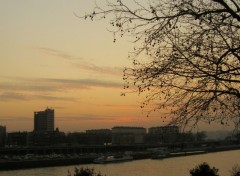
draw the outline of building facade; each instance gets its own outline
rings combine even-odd
[[[28,142],[28,132],[22,132],[18,131],[20,132],[11,132],[7,134],[7,145],[9,146],[16,147],[23,146],[27,146]]]
[[[0,147],[4,147],[5,146],[6,138],[6,126],[0,126]]]
[[[179,133],[179,127],[177,126],[161,126],[157,127],[153,127],[149,128],[149,134],[174,134]]]
[[[145,142],[146,130],[145,128],[141,127],[125,127],[119,126],[121,127],[113,127],[112,130],[112,144],[115,145],[121,145],[138,144],[143,144]]]
[[[54,131],[54,109],[50,109],[48,108],[44,111],[42,111],[34,112],[34,131],[36,132],[53,131]]]
[[[33,132],[29,133],[28,141],[28,145],[31,146],[58,146],[65,145],[67,143],[66,138],[66,136],[64,132],[60,132],[57,130],[53,131],[48,131],[42,132],[44,131]]]
[[[93,129],[91,130],[86,130],[86,136],[88,140],[87,144],[90,145],[109,145],[111,143],[112,139],[112,133],[110,129]]]
[[[147,143],[154,144],[172,143],[176,142],[178,137],[179,137],[179,133],[180,131],[178,126],[160,126],[158,127],[152,127],[148,129],[147,142]]]

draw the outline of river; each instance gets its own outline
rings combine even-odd
[[[68,170],[73,174],[74,168],[83,166],[90,168],[94,168],[96,172],[100,171],[103,175],[110,176],[189,176],[189,170],[193,168],[200,163],[207,162],[211,167],[214,166],[219,169],[219,176],[230,176],[230,171],[234,165],[240,165],[240,150],[236,150],[232,151],[229,151],[196,155],[171,158],[156,160],[147,159],[141,160],[137,160],[128,162],[108,164],[98,164],[78,165],[70,166],[52,167],[44,168],[28,169],[9,171],[0,171],[0,176],[68,176]]]

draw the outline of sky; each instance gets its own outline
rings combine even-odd
[[[19,1],[13,0],[0,0],[0,88],[0,125],[6,126],[8,131],[33,131],[33,115],[35,111],[41,111],[46,109],[47,107],[55,109],[55,126],[64,132],[83,131],[90,129],[111,128],[114,126],[139,126],[147,128],[154,126],[159,126],[164,125],[158,114],[153,114],[148,118],[146,114],[140,107],[142,98],[135,94],[129,94],[126,96],[120,96],[123,91],[124,93],[122,76],[123,68],[131,66],[131,60],[128,59],[128,52],[133,50],[134,44],[125,38],[118,38],[117,42],[113,42],[113,34],[108,31],[108,20],[94,21],[80,19],[76,15],[82,16],[87,12],[91,12],[94,7],[95,0],[23,0]],[[105,1],[97,1],[101,3]]]

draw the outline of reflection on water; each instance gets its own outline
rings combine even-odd
[[[107,164],[104,165],[98,164],[79,165],[71,166],[51,167],[47,168],[28,169],[24,170],[8,171],[0,171],[0,176],[67,176],[68,170],[73,173],[75,167],[79,167],[83,166],[92,168],[93,166],[95,169],[95,171],[99,171],[107,176],[189,176],[189,170],[193,168],[197,165],[203,162],[207,162],[211,167],[214,166],[219,169],[220,176],[226,176],[230,175],[229,172],[233,166],[237,164],[240,165],[240,150],[234,150],[236,151],[231,151],[214,153],[190,156],[171,158],[160,160],[152,160],[150,159],[133,161],[121,163]]]

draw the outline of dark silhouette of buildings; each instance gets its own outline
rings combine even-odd
[[[54,109],[47,108],[43,111],[34,112],[34,130],[31,132],[14,132],[8,133],[7,140],[7,145],[10,146],[62,146],[95,145],[128,145],[151,144],[156,144],[171,143],[176,142],[178,137],[179,131],[179,127],[175,126],[150,127],[148,133],[147,132],[146,128],[140,127],[116,126],[111,129],[96,129],[86,130],[86,132],[76,132],[65,134],[64,132],[60,132],[58,128],[54,131]],[[6,143],[6,127],[0,126],[0,146],[4,146]]]
[[[180,131],[178,126],[159,126],[157,127],[152,127],[148,129],[148,134],[146,138],[146,143],[155,144],[172,143],[176,142],[179,137],[179,135]]]
[[[155,127],[149,128],[148,134],[146,128],[140,127],[117,126],[110,129],[96,129],[86,130],[86,132],[74,132],[66,134],[63,132],[61,132],[57,129],[53,131],[53,122],[49,123],[52,124],[51,128],[46,125],[47,118],[54,119],[54,111],[50,109],[45,109],[47,110],[35,113],[35,123],[36,125],[33,132],[14,132],[8,133],[7,145],[12,146],[55,146],[59,145],[60,146],[97,145],[127,145],[150,144],[157,144],[172,143],[176,142],[179,137],[179,128],[176,126],[159,127]],[[39,123],[39,119],[45,121],[44,123]]]
[[[174,134],[179,133],[179,127],[177,126],[161,126],[157,127],[153,127],[149,128],[149,134]]]
[[[42,111],[34,112],[34,130],[35,132],[39,132],[54,131],[54,109],[50,109],[48,108],[44,111]]]
[[[6,138],[6,126],[0,126],[0,147],[1,147],[5,146]]]
[[[86,130],[87,143],[91,145],[106,145],[110,143],[111,143],[112,139],[112,131],[109,129],[94,129],[90,130]]]
[[[67,140],[69,145],[103,145],[107,145],[111,143],[112,139],[112,131],[109,129],[94,129],[90,130],[86,130],[86,132],[78,132],[68,133],[67,136]]]
[[[131,144],[143,144],[145,142],[146,130],[145,128],[141,127],[129,127],[117,126],[112,128],[112,143],[113,145],[124,144],[124,145]]]
[[[66,143],[66,136],[64,132],[61,132],[57,130],[53,131],[42,131],[38,132],[34,131],[29,133],[28,138],[28,146],[60,146]]]
[[[66,137],[64,132],[60,132],[56,130],[57,131],[35,132],[36,131],[30,132],[12,132],[8,133],[7,138],[7,143],[6,141],[7,146],[12,147],[34,146],[56,146],[64,144],[66,141]]]
[[[64,132],[60,132],[58,129],[54,130],[54,109],[47,108],[47,110],[34,112],[34,131],[29,133],[27,141],[28,141],[28,145],[33,146],[47,146],[60,145],[64,143],[65,143],[66,139],[65,133]]]
[[[8,133],[7,138],[7,145],[12,147],[19,146],[27,146],[28,144],[28,137],[29,133],[27,132],[22,132],[18,131],[20,132],[12,132]]]

